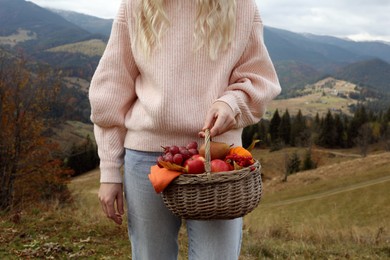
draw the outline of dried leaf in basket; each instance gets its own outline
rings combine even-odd
[[[257,139],[253,140],[249,147],[245,149],[248,150],[250,153],[252,151],[257,143],[261,141]]]
[[[184,172],[184,167],[181,166],[170,162],[160,161],[159,160],[159,164],[165,168],[169,170],[177,171],[182,172]]]

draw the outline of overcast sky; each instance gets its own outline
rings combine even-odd
[[[330,0],[324,1],[302,0],[255,0],[258,4],[264,25],[296,32],[309,33],[324,35],[328,35],[340,37],[346,37],[355,40],[381,40],[390,42],[390,0]],[[113,18],[115,15],[121,0],[44,0],[29,0],[43,7],[49,7],[74,11],[92,15],[104,18]]]

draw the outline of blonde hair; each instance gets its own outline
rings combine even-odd
[[[211,59],[215,60],[220,52],[228,49],[233,40],[235,34],[236,14],[236,0],[195,0],[197,5],[197,11],[194,34],[195,42],[194,50],[197,51],[203,47],[208,48],[209,55]],[[153,49],[160,44],[160,40],[163,35],[168,29],[170,24],[169,19],[164,9],[164,0],[142,0],[136,15],[137,21],[137,32],[136,39],[137,45],[147,57],[153,50]]]

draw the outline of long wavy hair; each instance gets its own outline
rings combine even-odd
[[[197,7],[194,36],[195,41],[194,48],[194,52],[204,47],[208,48],[208,52],[211,59],[215,60],[219,53],[228,49],[235,35],[236,13],[236,0],[192,0],[196,1]],[[136,39],[137,46],[141,49],[145,56],[149,56],[155,47],[160,44],[160,39],[169,28],[170,24],[169,18],[164,9],[164,0],[141,0],[141,3],[136,13],[137,23],[137,28]]]

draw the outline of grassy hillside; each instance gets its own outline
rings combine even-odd
[[[317,169],[300,173],[290,176],[287,182],[281,182],[279,177],[265,183],[265,193],[259,207],[246,217],[246,237],[244,250],[249,256],[242,259],[261,259],[265,257],[279,259],[383,259],[390,257],[388,242],[390,235],[390,188],[390,153],[383,153],[364,158],[357,158],[323,166]]]
[[[64,76],[63,81],[69,89],[70,88],[76,88],[85,93],[88,94],[90,82],[84,79],[76,77],[65,77]]]
[[[29,52],[60,45],[66,43],[79,41],[88,37],[90,33],[82,29],[76,25],[69,22],[60,16],[37,5],[31,2],[20,0],[0,0],[1,5],[0,14],[0,35],[7,36],[16,33],[20,28],[29,31],[32,36],[32,34],[36,35],[36,39],[33,41],[29,41],[22,44],[26,51]]]
[[[289,95],[296,88],[300,88],[305,85],[309,82],[316,82],[319,78],[323,76],[323,73],[318,71],[311,66],[304,63],[299,62],[290,60],[286,61],[279,61],[275,62],[275,68],[277,72],[283,92],[280,95],[285,97]]]
[[[87,124],[77,121],[66,121],[66,122],[52,129],[52,134],[50,138],[55,142],[58,143],[63,154],[68,155],[72,152],[73,146],[79,146],[85,142],[88,136],[94,141],[93,134],[93,124]]]
[[[15,33],[8,36],[0,36],[0,45],[8,45],[12,47],[13,47],[19,43],[24,42],[29,40],[33,40],[37,39],[37,37],[36,33],[33,33],[33,32],[21,29],[17,29],[19,30]]]
[[[359,93],[359,91],[356,87],[356,85],[348,82],[329,77],[307,86],[301,90],[296,90],[296,97],[284,99],[277,99],[270,102],[266,116],[266,118],[271,118],[276,109],[283,113],[288,108],[290,115],[296,115],[299,109],[301,110],[303,115],[314,117],[317,112],[320,116],[326,114],[330,109],[334,112],[341,112],[344,114],[350,115],[349,106],[359,102],[355,99],[351,99],[349,96],[350,93]]]
[[[75,43],[58,46],[47,50],[47,51],[52,52],[60,52],[79,53],[84,54],[89,57],[99,56],[100,57],[103,53],[104,50],[106,46],[106,44],[103,40],[97,39],[93,39],[89,40]]]
[[[242,252],[240,260],[264,259],[385,259],[390,257],[390,248],[388,242],[390,238],[390,192],[389,185],[390,153],[379,153],[363,158],[357,157],[353,154],[344,156],[334,151],[323,150],[326,159],[318,169],[299,173],[289,177],[288,182],[281,182],[281,171],[275,172],[273,176],[264,182],[264,193],[260,206],[245,217],[245,221]],[[98,180],[98,171],[93,171],[74,179],[70,185],[75,199],[71,206],[62,207],[53,202],[49,205],[26,209],[12,215],[2,215],[0,221],[0,259],[41,259],[45,258],[62,259],[129,259],[130,250],[125,225],[118,227],[107,220],[103,215],[97,200]],[[265,150],[259,150],[254,153],[262,162],[264,172],[271,172],[273,165],[270,161],[272,157],[281,158],[286,151],[282,151],[270,153]],[[187,242],[185,238],[185,229],[180,232],[180,259],[186,259]]]

